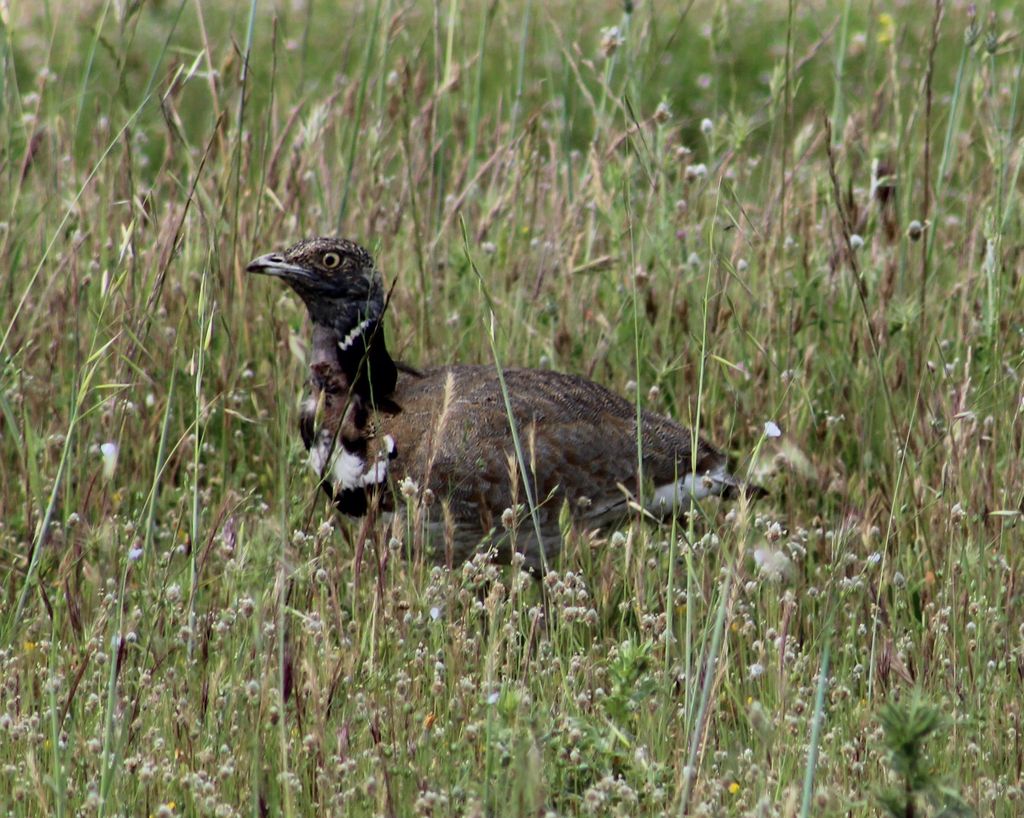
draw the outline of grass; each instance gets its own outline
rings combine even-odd
[[[1022,790],[1024,421],[1024,326],[1020,12],[1016,4],[874,7],[850,2],[641,4],[364,2],[340,11],[326,4],[5,3],[0,10],[0,815],[875,815],[904,774],[892,760],[913,757],[915,780],[945,788],[885,802],[936,815],[947,792],[980,815],[1016,815]],[[587,375],[726,444],[742,469],[773,492],[755,507],[706,506],[685,525],[657,528],[641,520],[601,538],[565,526],[565,549],[544,582],[550,617],[534,581],[481,559],[449,570],[422,560],[414,515],[392,532],[363,530],[333,517],[303,467],[296,425],[308,327],[298,299],[243,273],[246,260],[308,235],[339,232],[371,247],[394,288],[389,343],[407,361],[543,365]],[[931,719],[912,750],[892,750],[903,702]]]

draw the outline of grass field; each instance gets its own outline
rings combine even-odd
[[[3,0],[0,16],[0,815],[733,816],[1016,815],[1024,811],[1024,547],[1024,256],[1021,9],[1015,3],[719,2],[349,2],[215,3]],[[364,531],[333,516],[305,468],[296,426],[309,327],[301,302],[271,280],[246,278],[245,262],[308,235],[339,233],[370,246],[393,290],[389,346],[410,363],[476,362],[544,366],[586,375],[709,436],[772,495],[753,506],[709,505],[689,521],[661,529],[639,520],[608,538],[567,528],[562,557],[543,584],[481,560],[447,570],[415,555],[416,530]]]

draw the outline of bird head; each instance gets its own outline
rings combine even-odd
[[[258,256],[246,266],[248,272],[280,277],[302,298],[314,323],[331,328],[342,334],[366,319],[377,320],[383,315],[385,302],[382,277],[369,252],[352,240],[330,237],[304,239],[284,251]]]

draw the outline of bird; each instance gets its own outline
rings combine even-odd
[[[563,508],[585,531],[606,530],[640,510],[660,520],[685,514],[693,502],[710,496],[758,498],[766,491],[731,474],[724,453],[674,420],[651,411],[638,411],[636,405],[593,381],[548,369],[512,368],[457,363],[420,369],[394,361],[387,348],[385,318],[389,297],[374,258],[364,247],[344,237],[314,237],[249,261],[246,272],[281,278],[303,301],[312,325],[309,391],[300,409],[299,427],[311,470],[334,506],[346,517],[402,514],[410,503],[433,499],[426,510],[428,527],[436,534],[430,556],[456,566],[487,548],[497,562],[517,561],[530,572],[542,575],[561,548]],[[508,523],[529,499],[533,503],[521,526]]]

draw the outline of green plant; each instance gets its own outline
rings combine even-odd
[[[939,773],[927,749],[928,745],[940,740],[948,727],[948,722],[939,708],[926,701],[918,692],[907,695],[904,700],[887,702],[879,711],[878,718],[884,732],[882,742],[887,752],[887,763],[898,783],[894,786],[880,789],[877,794],[878,802],[892,818],[914,818],[918,816],[965,816],[971,813],[955,786],[949,783],[949,777]],[[924,812],[920,811],[922,805],[928,805]]]

